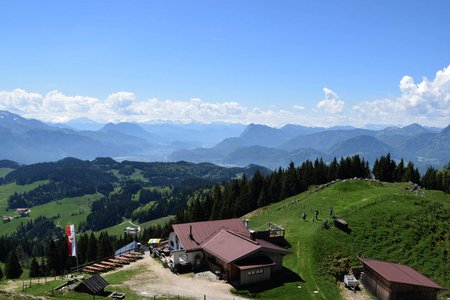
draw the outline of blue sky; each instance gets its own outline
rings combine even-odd
[[[450,123],[450,71],[446,71],[450,63],[449,1],[180,1],[0,1],[0,108],[48,121],[63,121],[84,116],[102,121],[150,121],[154,119],[239,122],[255,122],[278,126],[287,123],[299,123],[309,125],[327,125],[348,124],[361,126],[368,123],[405,125],[417,120],[425,125],[444,126]]]

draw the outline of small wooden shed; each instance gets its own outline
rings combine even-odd
[[[361,281],[364,286],[368,290],[380,300],[436,300],[438,291],[444,288],[410,267],[406,265],[385,262],[377,260],[359,258],[363,265],[363,273],[361,276]]]
[[[104,288],[109,285],[109,283],[99,275],[97,274],[96,274],[91,277],[80,282],[74,289],[74,291],[83,293],[87,293],[93,295],[100,295],[104,293]]]

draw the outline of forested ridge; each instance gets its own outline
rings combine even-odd
[[[110,158],[98,158],[92,161],[85,161],[73,158],[66,158],[56,162],[40,163],[29,165],[19,166],[0,180],[0,184],[4,184],[14,182],[19,185],[23,185],[47,179],[48,183],[41,185],[37,188],[25,193],[16,193],[8,199],[8,208],[30,207],[69,197],[75,197],[87,194],[100,193],[106,197],[112,192],[114,188],[123,185],[123,181],[134,180],[129,177],[139,171],[142,176],[139,180],[142,186],[168,186],[177,187],[206,185],[230,179],[240,174],[251,176],[257,169],[265,173],[270,172],[266,168],[255,166],[250,166],[246,168],[224,168],[209,163],[197,164],[184,162],[172,163],[156,163],[134,162],[129,161],[117,162]],[[4,165],[14,166],[13,162],[3,161]],[[121,176],[116,176],[115,172]]]
[[[296,167],[292,162],[286,170],[281,168],[271,173],[265,173],[265,169],[255,171],[255,173],[222,181],[207,180],[203,177],[195,178],[188,175],[184,181],[185,185],[174,185],[164,190],[150,187],[149,177],[163,178],[163,170],[158,172],[141,169],[144,179],[131,180],[124,177],[114,181],[114,191],[91,204],[91,212],[84,223],[78,227],[82,230],[90,230],[99,231],[108,226],[117,224],[124,216],[141,222],[176,211],[175,223],[239,217],[253,210],[303,192],[313,185],[319,185],[339,179],[355,178],[374,178],[389,182],[402,181],[411,181],[427,188],[437,188],[449,193],[450,179],[450,166],[443,170],[428,169],[422,177],[413,163],[396,162],[388,155],[378,158],[371,170],[367,161],[357,155],[350,157],[332,160],[328,165],[322,159],[308,160]],[[64,258],[67,245],[60,229],[50,219],[42,218],[25,224],[11,235],[1,237],[0,260],[4,262],[8,253],[18,249],[27,256],[47,256],[43,263],[47,272],[60,273],[74,265],[70,258]],[[98,239],[84,234],[80,237],[80,256],[85,260],[102,257],[128,241],[129,236],[115,237],[102,233]],[[140,163],[118,162],[102,158],[97,164],[96,172],[105,172],[111,166],[121,174],[133,174]],[[136,238],[143,240],[157,236],[167,236],[170,229],[170,223],[165,226],[147,228]],[[177,183],[183,176],[169,170],[169,175],[164,179],[175,178]],[[188,163],[168,167],[184,168]],[[32,239],[26,232],[32,233],[36,238]],[[33,175],[33,178],[43,179],[43,177]],[[47,263],[50,259],[58,263]],[[40,231],[46,231],[44,235],[40,235]],[[53,253],[53,258],[48,257]]]

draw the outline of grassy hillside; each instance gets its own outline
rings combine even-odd
[[[102,197],[102,194],[93,194],[79,197],[67,198],[53,202],[48,203],[41,205],[35,206],[31,208],[30,217],[15,219],[6,224],[0,223],[0,236],[14,231],[21,222],[26,222],[32,219],[34,219],[40,216],[44,216],[49,218],[56,217],[55,223],[60,226],[63,227],[68,224],[78,224],[86,218],[90,211],[90,203]],[[3,213],[10,216],[15,215],[14,209]]]
[[[159,218],[157,219],[142,223],[135,222],[131,222],[131,220],[126,220],[123,222],[114,226],[103,229],[102,232],[106,231],[109,235],[114,235],[118,236],[124,233],[124,229],[133,225],[137,225],[141,227],[141,230],[153,226],[161,225],[161,226],[166,224],[175,216],[167,216],[165,217]],[[97,233],[100,234],[100,232]]]
[[[10,168],[0,168],[0,178],[5,176],[12,171],[14,170]]]
[[[8,204],[8,200],[9,196],[17,192],[17,193],[29,191],[39,186],[40,185],[48,183],[48,180],[44,180],[42,181],[37,181],[31,184],[25,185],[18,185],[14,183],[4,184],[6,185],[0,185],[0,214],[5,214],[5,209],[7,208]]]
[[[405,183],[399,184],[387,184],[361,180],[353,180],[336,183],[329,187],[315,191],[309,191],[256,211],[246,216],[251,219],[251,228],[257,228],[270,220],[286,228],[286,238],[292,247],[292,254],[285,256],[284,265],[301,277],[291,280],[273,288],[257,286],[249,288],[253,292],[258,292],[258,296],[262,298],[282,297],[286,299],[336,299],[340,297],[333,275],[344,273],[348,267],[360,265],[356,257],[366,257],[408,264],[449,289],[450,277],[448,272],[449,260],[450,238],[448,228],[448,221],[450,217],[450,195],[436,191],[425,191],[417,195],[410,191],[411,186]],[[330,219],[329,212],[331,206],[337,216],[348,221],[351,232],[346,234],[333,226],[324,229],[323,223]],[[319,211],[319,221],[311,221],[316,207]],[[308,219],[304,222],[301,217],[304,210]]]

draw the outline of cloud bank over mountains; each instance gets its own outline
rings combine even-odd
[[[239,123],[258,123],[273,126],[280,126],[288,123],[319,126],[345,125],[363,126],[367,124],[387,124],[404,125],[416,122],[430,126],[447,126],[450,122],[450,66],[436,72],[435,78],[431,80],[424,78],[417,84],[411,76],[405,75],[399,82],[400,96],[359,102],[350,106],[331,89],[327,87],[323,87],[324,99],[318,101],[315,107],[309,108],[299,103],[287,109],[276,108],[262,109],[255,107],[247,107],[235,101],[217,102],[211,102],[196,98],[185,101],[179,100],[162,100],[154,98],[143,100],[137,99],[134,93],[126,91],[121,91],[111,94],[105,99],[79,95],[71,96],[56,90],[43,95],[39,93],[17,89],[10,91],[0,91],[0,110],[7,110],[21,115],[28,118],[34,118],[49,122],[63,122],[79,118],[88,118],[101,122],[119,122],[126,121],[137,122],[166,121],[187,122],[194,121],[204,123],[220,122]]]

